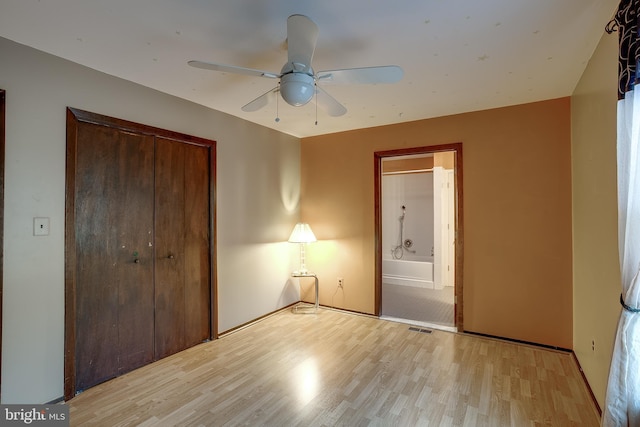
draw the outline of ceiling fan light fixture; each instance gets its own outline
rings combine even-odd
[[[287,61],[283,66],[279,74],[272,72],[230,65],[192,60],[187,63],[194,67],[226,73],[232,73],[256,77],[279,79],[279,85],[240,108],[245,112],[254,112],[266,106],[273,94],[279,92],[285,102],[295,107],[303,106],[316,96],[316,107],[323,108],[331,117],[339,117],[346,113],[347,109],[319,86],[315,83],[344,84],[364,84],[395,83],[403,78],[403,70],[397,66],[379,66],[359,68],[325,70],[316,74],[311,65],[318,35],[318,27],[313,21],[304,15],[295,14],[287,17]]]
[[[293,106],[301,106],[307,104],[313,97],[315,90],[315,84],[313,76],[303,73],[297,73],[293,72],[282,76],[280,86],[280,92],[284,100],[289,104]]]

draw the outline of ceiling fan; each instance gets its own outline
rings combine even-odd
[[[242,111],[249,112],[257,111],[268,104],[270,95],[278,92],[287,103],[293,106],[301,106],[307,104],[316,94],[316,104],[322,108],[331,116],[337,117],[345,114],[347,110],[342,104],[317,85],[319,84],[365,84],[394,83],[400,81],[403,76],[403,70],[399,67],[394,65],[320,71],[315,73],[311,65],[318,35],[318,27],[313,21],[304,15],[294,14],[287,19],[287,29],[288,59],[279,73],[221,64],[194,60],[187,62],[191,66],[203,69],[276,79],[280,79],[278,85],[242,107]]]

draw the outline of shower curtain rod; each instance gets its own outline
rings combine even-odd
[[[383,172],[382,174],[383,176],[388,175],[394,175],[407,174],[418,173],[433,172],[433,171],[432,167],[431,169],[416,169],[403,171]]]

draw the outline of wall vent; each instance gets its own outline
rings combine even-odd
[[[433,331],[429,329],[420,328],[416,327],[409,327],[410,332],[411,331],[424,333],[431,334]]]

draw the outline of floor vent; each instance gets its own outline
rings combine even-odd
[[[429,329],[425,329],[416,327],[409,327],[410,332],[411,331],[424,333],[431,334],[433,331]]]

